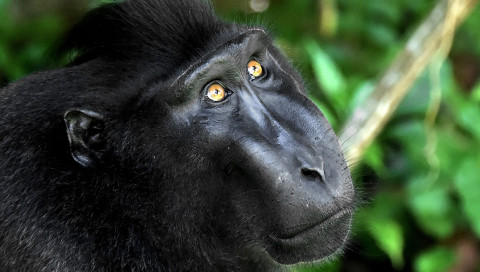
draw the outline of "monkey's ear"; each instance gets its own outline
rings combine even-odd
[[[94,167],[102,159],[104,143],[103,135],[104,127],[104,117],[100,114],[93,111],[80,109],[68,110],[64,115],[64,121],[65,121],[68,138],[70,145],[70,151],[74,160],[81,165],[85,167]]]

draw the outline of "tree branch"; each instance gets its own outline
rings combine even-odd
[[[354,110],[350,118],[346,123],[339,140],[344,146],[346,159],[351,165],[360,159],[366,149],[381,131],[412,85],[428,64],[437,56],[442,58],[446,57],[450,49],[455,30],[473,9],[479,0],[440,0],[428,16],[420,25],[408,41],[393,63],[378,82],[373,92],[367,100]]]

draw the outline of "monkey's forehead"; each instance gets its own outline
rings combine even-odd
[[[253,48],[266,48],[272,44],[269,34],[265,29],[259,28],[250,28],[236,36],[220,44],[213,49],[209,51],[192,63],[180,74],[171,81],[170,85],[173,86],[177,84],[181,81],[188,82],[190,78],[194,77],[196,73],[191,73],[196,70],[201,70],[203,65],[208,65],[217,58],[224,56],[226,54],[218,54],[224,52],[230,52],[233,56],[236,51],[244,51]]]

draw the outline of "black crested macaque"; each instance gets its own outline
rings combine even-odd
[[[231,24],[216,18],[210,5],[201,0],[129,0],[105,5],[89,13],[65,38],[62,50],[77,52],[76,57],[68,67],[36,73],[11,84],[0,91],[0,271],[76,271],[147,271],[246,272],[287,271],[296,263],[318,261],[343,249],[348,233],[353,210],[354,191],[350,174],[333,130],[318,108],[307,98],[301,77],[273,44],[270,35],[263,28]]]

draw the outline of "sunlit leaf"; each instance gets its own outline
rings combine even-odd
[[[480,102],[480,81],[479,84],[478,83],[474,89],[473,89],[471,97],[472,97],[473,101],[478,102]]]
[[[368,28],[369,32],[370,38],[379,45],[384,46],[395,43],[396,39],[396,35],[391,28],[388,27],[383,24],[376,23],[374,24],[373,24]]]
[[[451,249],[443,247],[439,247],[422,254],[417,257],[414,264],[416,272],[435,272],[448,271],[455,263],[456,259],[455,252]]]
[[[404,238],[402,229],[399,223],[391,219],[381,218],[373,216],[369,222],[370,233],[375,240],[379,248],[383,250],[389,257],[392,263],[395,268],[400,269],[403,267],[403,258]]]
[[[353,92],[352,98],[350,100],[350,105],[349,103],[348,109],[354,109],[356,108],[361,104],[370,96],[374,89],[374,82],[370,80],[371,81],[365,81],[358,86]]]
[[[305,44],[305,47],[311,59],[312,64],[316,79],[319,85],[325,93],[330,102],[334,105],[336,109],[343,109],[348,103],[348,96],[346,92],[346,83],[344,77],[333,60],[325,53],[318,43],[312,40],[308,40]]]
[[[480,159],[476,158],[469,158],[460,163],[458,169],[457,174],[455,178],[455,185],[458,192],[460,196],[463,209],[467,217],[471,224],[473,229],[478,237],[480,237],[480,210],[479,212],[480,204],[480,178],[479,174],[480,164]]]
[[[371,167],[376,171],[380,173],[385,170],[385,167],[383,162],[384,156],[383,157],[383,152],[380,145],[379,144],[374,142],[370,146],[366,151],[364,157],[364,162]]]
[[[448,188],[440,184],[434,180],[429,179],[425,176],[420,178],[416,178],[411,180],[408,187],[409,206],[419,225],[426,233],[439,238],[447,238],[454,230],[455,226],[454,213],[452,208],[454,205],[453,201],[450,197]]]

